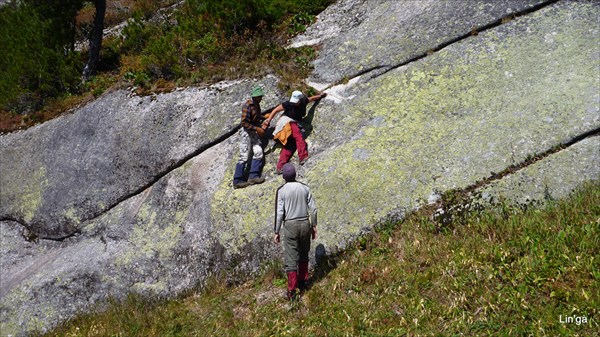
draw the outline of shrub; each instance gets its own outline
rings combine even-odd
[[[160,78],[171,79],[179,77],[182,73],[182,69],[180,65],[179,52],[172,43],[173,39],[173,34],[168,34],[151,41],[145,49],[142,59],[142,65],[151,76],[156,79]]]
[[[127,26],[126,26],[123,31],[124,40],[120,50],[124,53],[139,53],[144,49],[147,42],[150,38],[152,34],[152,26],[147,26],[140,13],[136,13],[128,22]]]
[[[52,20],[44,19],[36,8],[25,3],[19,6],[10,5],[0,8],[0,66],[0,107],[20,113],[26,113],[42,104],[48,98],[58,96],[65,92],[72,92],[77,91],[80,80],[80,70],[82,65],[75,53],[69,52],[64,43],[64,38],[53,35],[56,29]]]
[[[147,21],[157,8],[174,3],[176,0],[124,0],[108,6],[107,21],[113,23],[133,13],[121,37],[104,40],[98,71],[113,72],[118,68],[118,76],[146,91],[155,87],[155,81],[161,81],[160,88],[171,87],[166,81],[172,81],[182,85],[194,83],[210,83],[218,80],[263,75],[268,72],[281,73],[285,88],[298,87],[300,78],[310,71],[312,56],[303,52],[290,52],[282,46],[290,36],[304,30],[318,12],[334,0],[185,0],[166,22]],[[105,89],[105,85],[90,84],[81,86],[81,71],[87,56],[74,51],[75,38],[82,39],[91,28],[94,6],[83,0],[46,1],[42,0],[22,0],[0,7],[0,110],[24,113],[38,110],[51,98],[77,94],[84,90],[99,96]]]

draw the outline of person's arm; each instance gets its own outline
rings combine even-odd
[[[317,221],[317,209],[315,201],[310,191],[310,189],[308,189],[307,200],[310,222],[312,226],[313,230],[313,237],[314,239],[316,235]]]
[[[282,103],[274,108],[267,119],[263,122],[262,127],[264,128],[268,127],[270,123],[278,113],[284,110]]]
[[[252,120],[247,116],[250,114],[255,114],[258,112],[254,111],[250,111],[251,109],[255,109],[255,107],[245,103],[242,108],[242,112],[241,123],[242,127],[249,131],[255,131],[258,135],[260,138],[264,138],[265,134],[264,127],[256,126],[252,124]]]
[[[253,107],[247,103],[244,103],[242,107],[241,124],[246,130],[256,130],[256,126],[253,125],[248,117],[252,112],[249,110]]]
[[[310,97],[308,97],[308,101],[311,102],[316,101],[314,100],[319,100],[327,96],[327,93],[321,93]]]
[[[280,241],[280,235],[279,233],[284,219],[285,213],[284,200],[282,196],[282,193],[279,192],[281,188],[277,190],[276,199],[276,209],[274,229],[274,241],[277,243],[281,242]]]

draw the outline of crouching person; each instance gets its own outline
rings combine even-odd
[[[278,244],[283,240],[284,263],[288,278],[287,293],[288,299],[293,300],[297,293],[306,289],[308,278],[309,255],[311,240],[316,238],[317,210],[315,202],[308,186],[295,180],[296,174],[294,164],[286,163],[282,169],[282,175],[286,182],[277,190],[276,199],[276,210],[274,230],[274,241]]]
[[[263,158],[263,152],[261,139],[265,136],[264,130],[261,126],[262,118],[260,105],[263,95],[263,91],[261,87],[255,87],[252,91],[251,98],[243,104],[242,109],[241,123],[242,127],[239,132],[240,142],[240,158],[236,166],[233,179],[233,188],[243,188],[253,184],[259,184],[264,182],[265,180],[261,175],[264,163]],[[246,181],[245,174],[247,164],[251,153],[252,157],[250,164],[248,179]]]

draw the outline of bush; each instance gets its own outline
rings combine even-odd
[[[138,53],[142,51],[145,47],[147,42],[153,34],[152,26],[147,26],[140,13],[136,13],[128,22],[127,26],[126,26],[123,31],[124,40],[120,50],[125,53]]]
[[[197,72],[206,73],[205,67],[223,66],[228,63],[241,64],[248,63],[265,56],[272,60],[287,54],[272,46],[278,36],[285,38],[302,31],[314,20],[314,14],[326,7],[332,0],[308,1],[274,0],[187,0],[175,14],[177,25],[173,26],[146,23],[139,14],[133,18],[124,32],[125,38],[122,51],[133,53],[141,53],[141,63],[144,72],[154,79],[164,79],[171,80]],[[306,59],[298,59],[300,66],[305,69],[307,65]],[[139,70],[127,69],[133,72]]]
[[[163,78],[171,80],[181,76],[182,72],[180,57],[179,52],[172,43],[173,39],[172,34],[168,34],[150,42],[144,51],[142,59],[142,65],[154,79]]]
[[[69,51],[65,46],[64,39],[53,35],[55,31],[55,23],[42,17],[36,8],[26,4],[19,6],[10,5],[0,8],[0,66],[0,107],[20,113],[26,113],[44,103],[46,99],[58,96],[66,92],[73,92],[78,90],[80,79],[80,71],[82,64],[77,58],[76,54]]]
[[[107,12],[107,16],[114,15],[113,24],[117,18],[135,12],[120,38],[107,38],[103,45],[98,71],[118,71],[119,76],[144,89],[151,89],[156,81],[176,81],[180,84],[213,82],[220,79],[259,76],[271,71],[285,74],[285,85],[296,87],[298,78],[310,70],[311,56],[285,50],[283,45],[290,36],[302,31],[314,20],[314,16],[334,0],[188,0],[182,3],[168,22],[160,23],[147,20],[158,7],[176,2],[172,0],[127,0],[118,14]],[[91,28],[94,6],[83,0],[46,1],[42,0],[23,0],[11,2],[0,9],[0,109],[23,113],[38,110],[51,98],[61,97],[87,90],[98,96],[106,89],[104,85],[81,85],[81,71],[87,56],[74,51],[75,38],[82,38]]]

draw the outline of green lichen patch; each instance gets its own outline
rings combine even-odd
[[[599,135],[584,140],[568,148],[551,155],[513,174],[484,187],[480,193],[482,197],[481,201],[494,204],[503,202],[507,204],[528,207],[532,204],[542,202],[564,198],[579,186],[588,181],[596,181],[600,179],[600,169],[597,164],[600,160],[600,154],[597,149],[600,141]]]
[[[23,216],[23,220],[29,223],[34,219],[43,202],[44,191],[49,183],[46,174],[46,169],[42,166],[34,172],[26,179],[22,180],[19,182],[22,193],[18,195],[19,200],[17,206],[18,211],[17,212]]]
[[[21,334],[25,331],[40,331],[46,326],[46,322],[57,319],[59,314],[54,306],[50,303],[37,303],[36,305],[27,307],[22,307],[19,315],[2,317],[0,324],[0,334],[3,336],[17,336]],[[36,294],[32,290],[35,286],[30,282],[24,282],[21,287],[12,291],[3,297],[0,303],[0,311],[9,313],[12,307],[27,301],[35,301]]]
[[[594,57],[594,46],[598,44],[598,30],[594,24],[593,5],[578,4],[553,7],[510,22],[498,28],[460,42],[411,65],[394,70],[378,78],[349,89],[355,98],[347,103],[332,108],[327,117],[316,116],[315,121],[321,130],[349,129],[337,142],[325,145],[306,172],[305,180],[313,190],[319,209],[320,240],[335,245],[367,228],[397,208],[412,209],[434,192],[464,187],[522,161],[533,154],[542,152],[575,136],[597,127],[599,79],[590,75],[600,66],[598,57]],[[264,224],[272,222],[274,194],[279,183],[270,182],[242,190],[233,190],[229,181],[222,184],[213,201],[212,211],[213,221],[224,232],[218,234],[226,248],[235,249],[271,229]],[[328,144],[328,134],[315,131],[311,136],[314,143]],[[233,160],[227,176],[233,174]],[[320,125],[323,121],[336,124]]]
[[[240,249],[262,234],[271,233],[274,213],[275,191],[284,181],[277,178],[269,179],[262,184],[252,186],[242,189],[233,189],[232,185],[233,169],[238,158],[232,160],[223,180],[214,195],[211,204],[211,217],[215,235],[221,244],[232,254],[240,253]]]
[[[180,242],[183,232],[181,224],[187,216],[187,211],[177,211],[164,216],[159,219],[157,211],[148,204],[143,204],[136,217],[136,224],[130,234],[129,238],[130,248],[115,260],[115,264],[121,266],[130,266],[135,262],[149,259],[152,260],[167,261],[173,256],[174,250]]]

